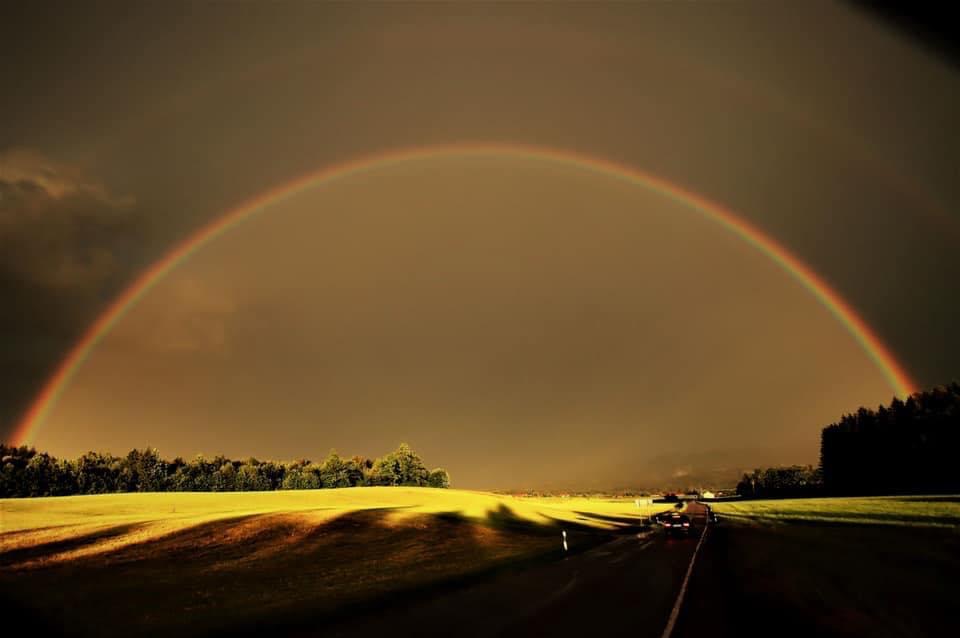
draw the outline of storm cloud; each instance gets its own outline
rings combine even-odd
[[[0,152],[0,282],[4,294],[0,309],[0,331],[4,336],[4,348],[0,349],[0,369],[4,378],[0,392],[0,421],[9,422],[23,409],[39,382],[128,275],[129,257],[138,234],[134,198],[119,196],[75,166],[59,162],[33,150],[17,149]]]

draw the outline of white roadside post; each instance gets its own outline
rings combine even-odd
[[[562,530],[562,539],[564,551],[568,551],[567,536],[566,530]]]

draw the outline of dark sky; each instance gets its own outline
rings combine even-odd
[[[128,280],[193,230],[250,197],[312,170],[382,150],[470,140],[543,145],[612,160],[654,173],[733,209],[806,261],[863,315],[922,387],[960,378],[957,285],[960,233],[960,85],[956,65],[866,12],[831,3],[492,5],[261,3],[37,3],[4,8],[0,25],[0,439],[5,437],[68,348]],[[888,401],[892,392],[843,328],[774,264],[713,224],[651,192],[530,160],[459,157],[412,163],[297,197],[197,254],[130,314],[83,368],[35,442],[56,454],[157,444],[163,453],[320,457],[329,449],[377,454],[405,439],[468,486],[642,479],[647,466],[680,473],[705,458],[813,461],[819,425],[861,404]]]

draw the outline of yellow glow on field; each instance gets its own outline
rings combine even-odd
[[[483,525],[496,526],[507,522],[531,525],[573,524],[600,529],[612,529],[638,522],[664,506],[641,505],[638,509],[633,500],[594,498],[527,498],[461,490],[391,487],[366,487],[335,489],[262,492],[195,493],[139,493],[0,500],[0,553],[67,540],[85,539],[67,550],[42,557],[45,564],[101,553],[156,539],[214,521],[281,515],[295,519],[299,525],[315,527],[343,515],[370,510],[387,510],[387,521],[400,522],[419,515],[456,515]],[[256,534],[257,526],[239,526],[236,533]]]

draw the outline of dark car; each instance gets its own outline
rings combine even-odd
[[[686,536],[690,535],[691,529],[691,525],[690,518],[684,514],[676,513],[671,513],[660,517],[661,524],[668,535],[674,536]]]

